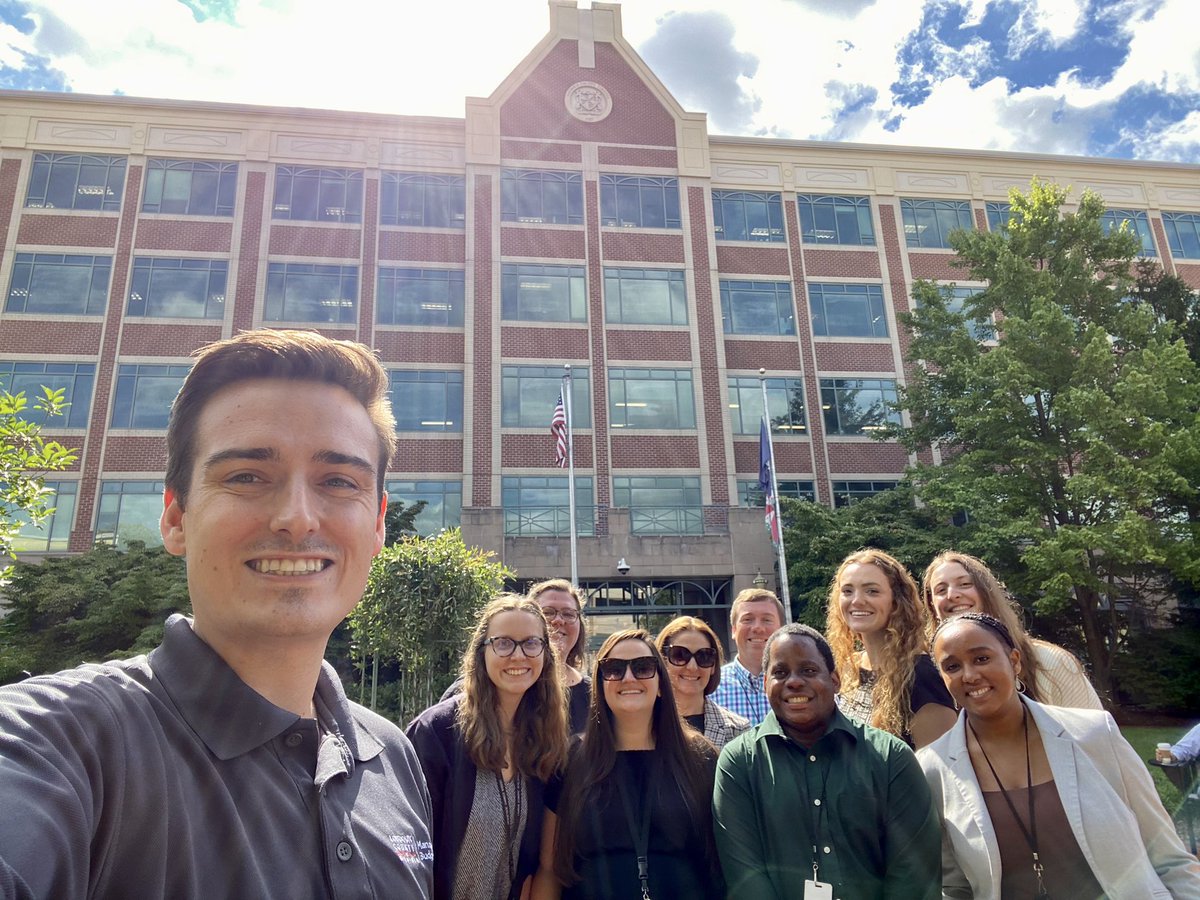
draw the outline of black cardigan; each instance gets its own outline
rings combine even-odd
[[[433,814],[432,830],[434,850],[434,900],[451,900],[459,855],[473,803],[477,769],[467,754],[465,744],[455,722],[455,713],[458,700],[456,696],[430,707],[411,722],[406,731],[415,748],[428,786]],[[525,879],[536,872],[539,863],[540,843],[544,809],[544,782],[530,778],[527,782],[529,803],[526,823],[521,842],[510,900],[518,900]]]

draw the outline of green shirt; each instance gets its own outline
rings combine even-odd
[[[772,710],[759,725],[730,742],[720,753],[714,793],[714,811],[716,842],[730,896],[743,900],[802,899],[804,880],[812,878],[815,845],[819,881],[832,883],[835,897],[841,900],[936,900],[940,897],[941,832],[927,783],[912,751],[903,741],[883,731],[852,721],[836,710],[827,733],[807,749],[787,737]]]

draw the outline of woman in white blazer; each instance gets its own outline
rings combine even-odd
[[[1043,706],[1019,694],[1022,659],[1005,625],[989,615],[971,612],[943,621],[934,636],[934,658],[949,690],[962,711],[953,729],[917,754],[943,817],[943,896],[991,900],[1026,897],[1071,900],[1167,898],[1195,900],[1200,897],[1200,863],[1186,851],[1158,797],[1148,770],[1119,732],[1108,712]]]

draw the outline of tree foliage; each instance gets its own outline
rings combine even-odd
[[[107,545],[77,556],[46,559],[37,564],[18,562],[6,591],[10,611],[0,623],[0,684],[19,680],[25,672],[40,674],[63,670],[85,662],[98,662],[150,651],[161,641],[165,619],[174,612],[190,612],[184,561],[159,547],[151,548],[135,541],[126,552]]]
[[[966,231],[952,233],[951,243],[970,279],[989,285],[954,311],[947,290],[927,281],[914,284],[915,312],[901,317],[913,336],[909,356],[917,361],[899,401],[912,423],[891,431],[912,453],[937,448],[942,465],[919,464],[910,473],[922,501],[939,517],[965,511],[987,543],[1015,547],[1026,582],[1009,586],[1035,597],[1039,613],[1072,609],[1080,624],[1097,687],[1109,691],[1112,657],[1120,649],[1128,623],[1115,601],[1131,601],[1136,608],[1162,600],[1168,574],[1189,583],[1200,582],[1199,534],[1187,507],[1195,502],[1200,456],[1200,373],[1176,331],[1146,303],[1131,302],[1137,241],[1127,230],[1104,231],[1102,199],[1085,190],[1075,212],[1065,212],[1066,189],[1035,180],[1027,193],[1011,193],[1011,218],[1005,233]],[[991,318],[998,323],[995,342],[977,341],[968,330],[969,321]]]
[[[77,460],[77,453],[54,441],[47,441],[42,437],[40,426],[28,418],[29,401],[24,392],[14,394],[0,391],[0,558],[15,559],[13,548],[14,541],[25,521],[40,523],[51,510],[46,503],[49,492],[43,484],[42,475],[47,472],[66,469]],[[44,416],[59,416],[65,407],[64,390],[43,387],[41,396],[33,403],[32,410]],[[0,583],[8,578],[12,572],[10,566],[0,570]]]
[[[489,552],[465,546],[458,528],[427,538],[406,536],[384,549],[374,562],[363,599],[350,617],[351,634],[362,656],[372,655],[393,669],[399,685],[380,710],[403,722],[435,700],[455,676],[469,630],[482,606],[500,591],[505,580],[513,575]]]

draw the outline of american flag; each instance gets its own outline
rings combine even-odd
[[[760,458],[759,487],[765,496],[765,522],[773,543],[779,544],[781,540],[781,523],[775,506],[771,467],[771,454],[767,422],[764,416],[760,421]]]
[[[551,434],[556,440],[555,455],[557,467],[566,467],[568,463],[568,441],[567,420],[565,411],[563,395],[561,391],[552,417],[551,428]]]

